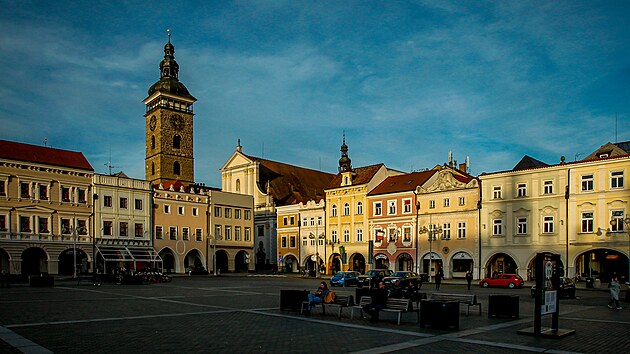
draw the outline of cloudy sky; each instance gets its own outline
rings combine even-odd
[[[246,154],[336,173],[344,129],[353,167],[382,163],[402,171],[419,170],[447,162],[449,150],[460,163],[469,155],[472,174],[510,169],[526,154],[552,165],[564,154],[569,162],[586,155],[607,142],[630,141],[630,3],[626,1],[250,1],[0,1],[0,67],[0,138],[84,152],[97,173],[108,173],[107,161],[133,178],[144,178],[144,99],[150,86],[159,79],[159,66],[170,27],[181,80],[198,100],[195,105],[195,158],[197,182],[220,187],[220,168],[234,150],[239,138]]]

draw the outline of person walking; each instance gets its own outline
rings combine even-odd
[[[608,307],[612,309],[615,308],[620,311],[622,308],[619,303],[620,283],[616,272],[614,272],[610,282],[609,284],[610,294],[610,300],[608,304]]]
[[[466,277],[467,285],[467,289],[470,290],[471,290],[471,286],[473,278],[472,272],[469,270],[466,274],[465,279]]]
[[[443,277],[443,273],[441,268],[439,268],[435,276],[435,289],[438,290],[440,289],[441,283]]]

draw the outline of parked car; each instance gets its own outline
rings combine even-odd
[[[360,287],[367,286],[376,287],[378,283],[384,278],[390,276],[393,272],[388,269],[374,269],[366,271],[364,275],[358,276],[358,282],[357,286]]]
[[[346,286],[357,285],[360,273],[355,271],[344,271],[336,273],[331,279],[329,284],[332,286]]]
[[[397,279],[401,279],[401,286],[407,287],[409,283],[412,283],[417,289],[421,288],[422,284],[422,280],[421,276],[414,272],[410,271],[399,271],[395,272],[390,276],[383,278],[384,283],[387,287],[391,285]]]
[[[575,298],[576,292],[576,287],[574,283],[570,278],[560,277],[560,283],[558,295],[561,297]],[[534,285],[531,289],[531,297],[534,298],[535,296],[536,285]]]
[[[519,288],[524,285],[524,281],[520,275],[514,274],[499,274],[492,277],[487,277],[482,279],[479,283],[480,286],[485,288],[490,287],[498,287]]]

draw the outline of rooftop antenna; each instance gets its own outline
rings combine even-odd
[[[170,43],[170,39],[171,35],[170,30],[168,27],[166,30],[168,38],[168,43]]]
[[[46,148],[47,146],[47,138],[44,138],[43,143]]]
[[[112,174],[112,168],[117,168],[117,166],[113,166],[111,162],[111,144],[109,147],[109,158],[108,162],[103,165],[108,166],[109,172],[110,177]]]
[[[615,114],[615,143],[619,142],[618,141],[618,137],[617,135],[618,131],[617,127],[618,129],[618,122],[617,111]]]

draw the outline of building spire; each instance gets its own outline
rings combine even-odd
[[[343,142],[340,149],[341,153],[341,157],[339,161],[339,172],[348,172],[352,171],[351,160],[348,156],[348,146],[346,145],[345,134],[345,129],[343,132]]]
[[[170,40],[171,38],[171,33],[170,29],[167,29],[168,42],[164,47],[164,59],[161,61],[160,66],[161,78],[171,78],[178,79],[179,66],[175,60],[174,55],[175,50]]]

